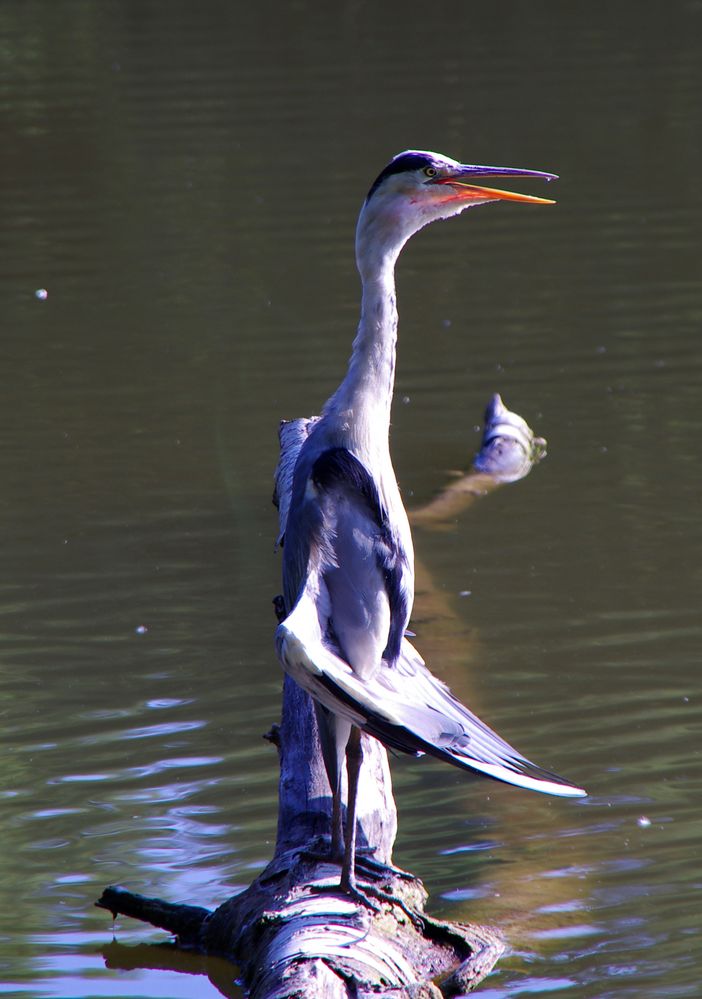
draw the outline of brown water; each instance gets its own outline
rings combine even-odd
[[[495,390],[549,440],[549,457],[527,480],[489,497],[444,533],[417,535],[417,550],[451,625],[428,612],[416,622],[418,642],[438,673],[517,746],[591,790],[584,802],[557,801],[477,781],[429,761],[393,763],[401,821],[395,860],[424,878],[440,916],[500,924],[513,948],[480,992],[491,999],[544,994],[577,998],[698,996],[702,921],[700,704],[701,285],[702,3],[690,2],[439,4],[290,4],[5,0],[0,7],[2,393],[0,397],[3,550],[0,712],[2,716],[0,994],[44,997],[176,997],[236,994],[230,967],[194,963],[187,974],[155,970],[158,954],[132,949],[164,936],[124,920],[116,928],[92,903],[109,882],[174,900],[212,906],[248,883],[271,855],[276,813],[276,759],[261,735],[278,716],[281,675],[273,653],[270,599],[280,586],[270,494],[279,418],[314,413],[343,374],[357,313],[358,287],[352,256],[355,215],[369,183],[391,154],[407,147],[433,148],[468,161],[521,165],[559,172],[558,207],[490,206],[422,234],[404,253],[398,273],[401,333],[392,451],[409,502],[427,500],[475,450],[481,409]]]

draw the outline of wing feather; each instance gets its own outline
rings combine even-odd
[[[285,535],[284,557],[285,603],[292,610],[276,631],[276,646],[283,668],[320,704],[397,751],[418,755],[425,752],[461,768],[507,783],[554,795],[580,796],[586,793],[561,777],[532,763],[471,712],[428,670],[419,654],[404,635],[412,599],[412,569],[401,539],[394,530],[374,482],[364,465],[345,447],[313,447],[314,421],[297,421],[281,432],[283,454],[278,472],[278,497],[292,492],[289,506],[281,504],[281,534]],[[365,655],[358,605],[365,603],[369,622],[375,630],[370,639],[373,668],[357,667]],[[344,641],[359,655],[349,657]]]
[[[373,677],[360,680],[349,667],[323,640],[315,619],[314,600],[307,594],[291,614],[279,627],[276,638],[279,655],[284,666],[309,693],[333,712],[348,719],[392,749],[414,755],[427,753],[461,768],[473,771],[496,780],[533,790],[560,796],[583,796],[585,792],[559,776],[534,764],[492,730],[454,696],[449,689],[428,670],[421,657],[408,640],[403,641],[400,657],[401,671],[385,663]]]
[[[362,595],[365,586],[372,594],[374,587],[358,561],[366,545],[370,572],[377,572],[389,613],[386,639],[382,653],[383,658],[392,662],[398,657],[410,610],[411,597],[407,584],[409,566],[407,556],[397,532],[393,529],[373,478],[361,461],[347,448],[334,447],[326,450],[316,459],[311,472],[311,480],[318,491],[320,507],[325,508],[325,496],[331,500],[327,536],[334,532],[338,546],[346,545],[337,555],[338,566],[351,582],[351,588]],[[338,523],[344,517],[341,531]]]

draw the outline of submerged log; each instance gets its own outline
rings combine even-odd
[[[267,736],[278,748],[280,767],[278,830],[274,858],[250,886],[212,911],[196,906],[174,904],[137,895],[120,888],[108,887],[96,904],[116,915],[141,919],[172,934],[179,949],[226,957],[238,965],[249,999],[360,999],[382,996],[395,999],[427,999],[465,995],[489,973],[504,949],[503,937],[492,928],[434,920],[423,910],[428,895],[419,879],[391,865],[397,818],[386,751],[379,742],[363,735],[363,759],[358,798],[358,877],[369,902],[367,906],[338,892],[339,866],[326,858],[331,809],[331,797],[319,747],[314,710],[309,697],[286,676],[281,724]],[[481,489],[524,476],[541,453],[524,421],[508,412],[497,395],[490,404],[481,454],[485,460],[506,454],[509,467],[493,459],[490,471],[479,465],[468,477],[480,475]],[[297,452],[314,421],[301,420],[283,424],[275,494],[283,537],[292,472]],[[443,506],[440,498],[418,513],[420,522],[430,524],[457,513],[457,498],[481,493],[455,490]],[[514,457],[529,453],[516,475]],[[112,966],[119,960],[113,946],[109,954]]]

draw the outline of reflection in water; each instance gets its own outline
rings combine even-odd
[[[366,176],[398,148],[434,146],[466,160],[552,165],[561,176],[554,210],[470,218],[472,247],[454,226],[407,249],[398,274],[401,327],[392,455],[407,502],[425,503],[450,469],[477,449],[471,415],[497,390],[549,439],[549,458],[526,482],[492,496],[448,531],[416,538],[418,550],[440,599],[413,623],[421,650],[464,699],[526,752],[583,781],[592,795],[570,806],[476,784],[427,760],[393,762],[401,828],[395,858],[426,880],[437,913],[507,926],[514,951],[480,992],[491,998],[552,993],[588,998],[698,995],[695,943],[700,931],[698,851],[700,576],[699,252],[699,4],[509,4],[495,9],[452,6],[449,18],[359,3],[312,11],[302,3],[276,11],[212,0],[202,8],[172,0],[165,19],[155,6],[32,2],[0,4],[3,98],[2,225],[3,381],[0,426],[3,462],[0,681],[3,745],[0,965],[5,989],[40,996],[176,996],[217,994],[202,976],[107,971],[99,954],[112,929],[92,904],[106,883],[210,906],[245,884],[270,855],[275,826],[276,760],[260,736],[277,716],[281,680],[269,639],[280,567],[271,549],[276,520],[269,504],[278,419],[313,412],[343,371],[358,308],[351,233]],[[159,940],[143,928],[119,922],[119,943]]]

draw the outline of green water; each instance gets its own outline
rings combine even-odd
[[[0,7],[2,393],[0,403],[4,571],[0,585],[1,844],[0,994],[40,997],[206,997],[229,992],[234,972],[204,963],[187,974],[138,967],[136,945],[164,937],[123,919],[116,926],[92,904],[106,883],[210,907],[246,885],[271,856],[276,817],[276,758],[261,736],[278,717],[281,677],[273,650],[270,599],[280,588],[271,493],[278,419],[314,413],[343,375],[359,304],[352,243],[356,214],[369,183],[391,155],[407,147],[432,148],[468,162],[503,163],[557,172],[555,208],[495,204],[421,234],[402,255],[397,281],[401,323],[392,453],[407,503],[426,501],[477,448],[481,409],[495,390],[549,442],[549,457],[524,481],[484,500],[443,533],[416,535],[417,552],[451,627],[427,611],[416,623],[419,648],[462,697],[529,756],[589,788],[584,802],[556,801],[478,782],[431,761],[393,761],[400,825],[395,859],[424,879],[438,915],[502,925],[513,949],[478,993],[492,999],[545,994],[583,999],[699,996],[698,941],[702,927],[700,705],[700,324],[702,5],[698,2],[551,4],[290,4],[6,0]]]

